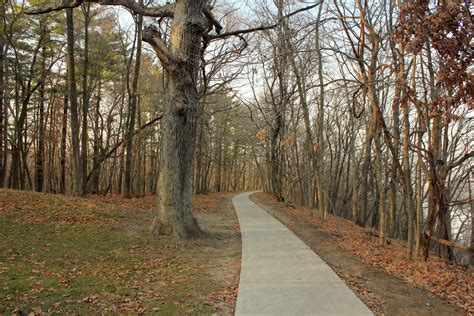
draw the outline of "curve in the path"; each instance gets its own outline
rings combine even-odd
[[[249,200],[250,193],[243,193],[234,197],[233,201],[239,222],[242,236],[242,262],[236,309],[236,315],[373,315],[370,311],[334,272],[330,267],[295,235],[273,217]]]

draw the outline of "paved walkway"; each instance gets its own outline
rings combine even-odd
[[[236,310],[235,315],[373,315],[370,311],[329,267],[308,247],[295,235],[273,217],[249,200],[250,193],[242,193],[232,199],[236,210],[242,235],[242,263]]]

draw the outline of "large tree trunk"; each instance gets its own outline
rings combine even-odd
[[[158,54],[168,74],[169,82],[168,99],[164,107],[163,125],[164,135],[163,139],[158,191],[158,203],[161,232],[170,233],[179,238],[188,238],[201,235],[201,230],[192,212],[193,177],[196,129],[202,111],[199,103],[196,85],[201,51],[200,50],[203,30],[206,24],[203,20],[203,11],[206,1],[176,1],[171,31],[169,51],[163,52],[162,48],[156,47],[156,38],[160,34],[155,30],[148,28],[144,33],[144,39],[149,42],[155,41],[154,47]]]

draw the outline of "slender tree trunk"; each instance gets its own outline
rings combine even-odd
[[[79,133],[79,121],[77,97],[76,74],[75,69],[74,46],[74,32],[73,9],[69,8],[66,11],[67,33],[67,64],[68,72],[67,70],[68,80],[68,98],[70,103],[71,115],[71,128],[73,165],[74,183],[74,196],[80,196],[84,194],[83,187],[80,152]]]
[[[308,163],[309,167],[310,175],[309,179],[312,180],[316,175],[318,171],[317,166],[318,163],[316,153],[314,147],[314,141],[311,129],[309,110],[306,97],[306,91],[300,73],[300,71],[297,66],[294,58],[290,58],[293,69],[295,75],[298,88],[298,92],[300,104],[303,114],[303,119],[305,131],[305,145],[308,158]],[[307,186],[306,199],[302,199],[302,203],[307,204],[310,208],[314,208],[315,204],[313,185],[312,181],[308,181]]]
[[[397,180],[398,174],[396,162],[395,160],[398,159],[399,146],[400,140],[400,132],[399,127],[400,123],[399,118],[400,114],[399,112],[401,92],[401,82],[398,82],[401,80],[400,76],[403,76],[403,66],[397,72],[397,76],[394,95],[394,99],[392,105],[392,121],[393,126],[392,130],[393,136],[394,142],[393,140],[394,149],[396,153],[396,157],[392,157],[391,167],[390,171],[391,175],[389,197],[389,234],[393,237],[395,234],[395,219],[397,207]]]
[[[470,207],[471,224],[470,245],[470,249],[474,249],[474,204],[471,204]],[[472,170],[471,173],[468,177],[468,181],[469,199],[472,201],[474,197],[472,191],[472,179],[474,175]],[[474,263],[474,252],[471,251],[471,252],[468,259],[468,264],[473,267]]]
[[[143,168],[146,164],[146,152],[143,145],[146,141],[146,136],[139,136],[136,140],[137,145],[136,147],[137,155],[134,160],[136,161],[136,175],[135,179],[136,187],[135,191],[139,194],[144,194],[144,191],[142,189],[144,183],[146,183],[145,172],[142,172]],[[141,126],[141,116],[140,97],[137,100],[137,112],[136,117],[138,126]]]
[[[374,132],[376,123],[375,119],[375,115],[371,109],[371,116],[369,120],[366,132],[364,148],[364,153],[363,162],[361,170],[361,175],[362,179],[361,181],[359,193],[359,213],[357,219],[356,224],[363,227],[365,226],[367,206],[368,192],[368,174],[371,161],[371,149]]]
[[[48,158],[48,162],[47,166],[48,174],[46,178],[45,178],[47,186],[49,192],[56,193],[58,192],[57,182],[56,155],[56,150],[59,138],[58,138],[57,109],[53,104],[55,104],[56,95],[52,94],[52,100],[46,111],[48,114],[45,120],[45,125],[49,122],[50,127],[49,130],[48,137],[51,141],[49,143],[48,148],[48,152],[46,155]]]
[[[274,60],[275,75],[278,80],[278,99],[273,98],[272,103],[274,114],[274,125],[272,129],[271,142],[270,166],[271,170],[271,185],[273,194],[278,201],[285,201],[283,190],[283,171],[285,162],[283,158],[282,138],[285,133],[285,109],[287,105],[288,94],[287,89],[288,52],[287,43],[286,25],[283,20],[284,0],[275,1],[278,12],[278,21],[279,25],[277,29],[277,41],[275,55],[273,56]]]
[[[222,174],[222,166],[223,136],[225,132],[227,121],[227,117],[223,118],[220,114],[217,120],[217,128],[216,139],[217,143],[215,147],[216,147],[215,158],[215,178],[214,182],[215,188],[213,189],[217,192],[221,192],[222,188],[222,183],[221,181],[222,177],[221,172]],[[222,131],[219,130],[222,129]]]
[[[401,94],[404,75],[404,57],[397,48],[397,41],[402,48],[404,43],[400,43],[395,36],[394,24],[393,19],[397,0],[388,0],[389,7],[388,20],[387,26],[388,32],[391,36],[389,39],[389,43],[395,67],[396,78],[395,79],[394,95],[392,103],[392,123],[393,145],[395,154],[392,158],[390,170],[391,175],[389,197],[389,222],[388,226],[390,235],[395,236],[396,227],[395,229],[397,210],[397,182],[398,174],[397,163],[399,158],[400,130],[400,110]]]
[[[66,191],[66,153],[67,131],[67,127],[68,97],[66,93],[64,96],[63,112],[62,115],[61,139],[60,162],[60,192],[64,194]]]
[[[6,166],[4,158],[6,155],[6,149],[4,145],[6,144],[4,137],[4,130],[7,129],[5,123],[6,101],[4,105],[5,95],[5,86],[6,88],[5,79],[5,70],[4,72],[5,64],[5,58],[4,54],[5,48],[4,41],[3,32],[0,32],[0,95],[0,188],[3,188],[5,183]],[[0,19],[2,22],[0,25],[3,31],[3,19]],[[0,5],[3,10],[3,1]],[[4,10],[1,11],[3,14]]]
[[[201,117],[201,120],[198,129],[197,149],[196,154],[197,154],[196,159],[196,164],[195,187],[196,185],[195,192],[196,194],[200,194],[202,193],[202,189],[203,167],[204,169],[203,162],[203,157],[204,153],[203,152],[204,132],[205,126],[204,127],[203,117]],[[203,103],[205,104],[205,100]]]
[[[416,195],[417,193],[416,212],[416,226],[415,247],[415,255],[419,255],[420,251],[422,235],[423,217],[423,195],[422,178],[421,161],[417,161],[416,170],[417,186],[417,190]],[[421,141],[418,142],[419,147],[421,147]]]
[[[383,183],[382,156],[381,146],[380,139],[380,132],[377,132],[375,139],[375,172],[376,176],[377,186],[379,201],[379,245],[384,246],[385,244],[385,228],[386,224],[385,207],[385,188]]]
[[[45,150],[45,97],[45,91],[46,69],[46,49],[43,45],[42,50],[41,73],[41,82],[39,90],[39,94],[38,123],[38,147],[36,155],[36,180],[35,187],[37,192],[42,192],[44,184],[44,172]],[[40,26],[42,28],[44,27]]]
[[[23,190],[33,190],[34,186],[28,162],[28,155],[29,149],[27,143],[28,145],[28,136],[26,132],[28,129],[29,131],[28,121],[26,117],[25,119],[23,137],[22,146],[19,148],[21,148],[20,152],[22,161],[22,165],[21,174],[22,175],[20,188]]]
[[[84,56],[83,65],[82,88],[82,125],[80,163],[82,186],[82,195],[86,195],[88,191],[87,182],[88,158],[88,121],[89,99],[90,96],[88,78],[89,56],[89,35],[90,13],[90,1],[89,3],[83,5],[84,23]]]
[[[352,188],[351,186],[352,192],[352,221],[357,222],[358,217],[359,213],[358,204],[358,185],[357,187],[358,179],[358,172],[357,159],[355,153],[353,153],[352,162],[351,160],[352,180]]]
[[[427,226],[425,230],[424,258],[427,259],[429,254],[431,237],[436,220],[436,216],[443,211],[439,207],[440,202],[439,200],[440,196],[439,192],[440,188],[440,183],[437,183],[438,164],[437,163],[439,159],[441,132],[441,124],[439,116],[435,116],[433,119],[431,131],[431,137],[429,140],[429,145],[432,156],[429,165],[430,176],[429,197],[428,209]]]
[[[143,17],[140,15],[138,15],[138,20],[136,26],[136,36],[137,44],[136,55],[133,79],[132,87],[132,91],[133,95],[130,96],[129,105],[129,114],[128,127],[126,141],[126,150],[125,173],[125,180],[124,193],[126,198],[131,198],[132,194],[132,166],[133,144],[133,134],[135,125],[135,121],[137,102],[139,97],[138,95],[139,75],[141,58],[142,36]]]
[[[12,144],[11,153],[11,162],[12,160],[10,173],[11,183],[10,187],[13,189],[17,190],[21,189],[20,184],[20,177],[21,179],[20,170],[20,166],[21,160],[20,153],[20,149],[17,144],[22,142],[16,140],[14,144]]]
[[[92,181],[91,185],[93,193],[98,194],[100,193],[100,178],[101,164],[99,163],[101,152],[100,148],[101,128],[99,125],[100,110],[101,94],[101,82],[99,82],[98,86],[97,99],[95,108],[94,127],[95,131],[94,132],[93,158],[93,166],[99,166],[94,169],[91,180]]]
[[[324,219],[327,212],[327,206],[329,201],[326,201],[327,192],[326,192],[322,173],[323,169],[322,165],[324,153],[324,137],[323,133],[324,129],[324,119],[325,93],[323,71],[322,50],[320,40],[320,27],[319,22],[321,18],[323,4],[323,0],[320,0],[316,22],[316,51],[318,62],[318,72],[319,94],[319,103],[317,125],[317,131],[318,147],[316,161],[316,168],[315,177],[319,204],[320,218]]]
[[[18,119],[15,125],[15,135],[16,137],[12,152],[12,189],[25,189],[25,172],[27,169],[26,159],[23,159],[25,151],[24,145],[26,144],[23,137],[27,137],[25,131],[26,131],[28,106],[30,98],[23,93],[21,104],[22,105],[18,107],[19,113]]]

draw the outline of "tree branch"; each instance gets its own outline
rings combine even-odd
[[[463,163],[465,161],[474,157],[474,151],[470,151],[462,156],[457,160],[451,163],[446,166],[443,173],[442,172],[442,177],[445,179],[450,170],[451,170],[457,167]]]
[[[100,5],[110,5],[121,6],[130,10],[136,14],[140,14],[144,16],[157,17],[173,17],[174,13],[174,4],[168,4],[160,6],[150,7],[145,7],[138,4],[132,0],[72,0],[71,2],[60,5],[54,5],[39,9],[26,11],[25,13],[29,15],[34,15],[47,13],[54,12],[69,8],[74,8],[79,6],[85,2],[96,3]]]
[[[159,31],[155,25],[149,25],[144,28],[142,39],[146,42],[152,46],[161,62],[162,66],[169,71],[169,68],[174,61],[172,54],[166,44],[163,40]]]
[[[124,143],[126,139],[122,137],[122,139],[111,147],[106,153],[102,155],[98,161],[93,165],[87,177],[87,181],[89,181],[96,169],[107,159]],[[163,116],[164,115],[160,115],[141,126],[133,132],[133,136],[137,135],[139,133],[143,130],[159,121]]]
[[[205,16],[214,27],[217,34],[220,34],[223,28],[219,21],[216,19],[211,10],[208,6],[206,6],[203,12]]]
[[[458,243],[451,241],[439,238],[430,234],[431,239],[439,244],[458,249],[461,251],[469,253],[473,253],[474,251],[474,249],[469,247],[467,247]]]
[[[251,33],[253,32],[267,30],[275,28],[281,24],[279,23],[275,23],[270,25],[264,26],[266,25],[260,25],[262,26],[252,28],[239,30],[213,35],[209,35],[209,36],[211,40],[225,38],[233,36]],[[294,11],[284,16],[283,16],[282,20],[287,19],[294,15],[295,15],[302,12],[307,11],[319,5],[319,3],[316,4],[312,5],[311,5]]]

